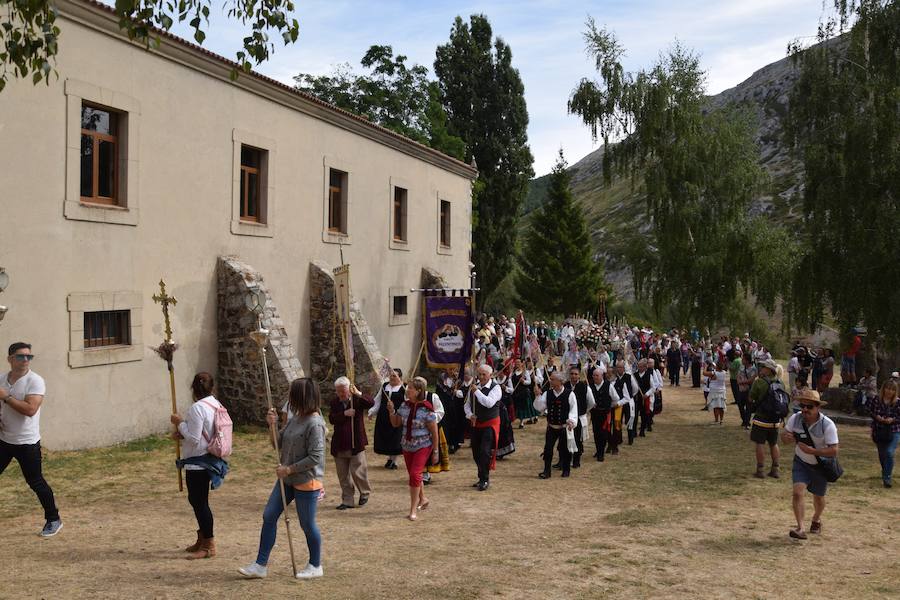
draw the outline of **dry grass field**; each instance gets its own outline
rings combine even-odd
[[[537,480],[544,429],[538,425],[517,431],[518,452],[499,465],[488,493],[473,491],[474,466],[468,453],[455,454],[451,472],[438,475],[427,491],[432,505],[414,524],[404,519],[407,494],[404,470],[385,471],[379,456],[369,455],[374,494],[366,508],[336,512],[340,491],[331,461],[326,474],[327,497],[320,505],[319,522],[324,538],[324,578],[305,582],[292,580],[287,545],[282,527],[267,580],[243,581],[236,569],[255,558],[261,511],[273,482],[273,455],[259,431],[240,434],[227,483],[211,495],[219,555],[211,560],[185,561],[180,548],[193,541],[195,522],[185,496],[177,493],[169,441],[153,438],[118,447],[75,453],[49,453],[45,472],[56,493],[66,527],[53,539],[36,536],[43,523],[39,505],[14,465],[0,478],[0,562],[3,566],[1,598],[262,598],[291,597],[346,598],[734,598],[861,599],[898,597],[897,553],[900,548],[900,491],[881,488],[876,453],[865,428],[839,427],[846,475],[829,493],[823,534],[801,543],[790,540],[790,453],[781,460],[787,474],[780,480],[755,480],[751,446],[734,406],[729,406],[724,427],[711,427],[698,389],[666,389],[666,402],[653,433],[601,464],[591,460],[568,479]],[[308,558],[299,528],[294,535],[300,565]]]

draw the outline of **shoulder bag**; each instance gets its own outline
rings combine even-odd
[[[826,457],[816,456],[817,464],[818,468],[825,478],[827,482],[832,483],[836,482],[843,474],[843,469],[838,461],[837,457]],[[802,417],[798,417],[811,444],[815,449],[815,442],[811,435],[810,431]]]

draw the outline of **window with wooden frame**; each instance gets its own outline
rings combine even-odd
[[[451,206],[449,201],[441,200],[440,203],[440,220],[439,224],[440,240],[440,246],[447,248],[451,247]]]
[[[328,218],[328,231],[332,233],[347,234],[347,184],[348,176],[346,172],[331,168],[329,172]]]
[[[82,202],[95,204],[118,205],[119,173],[119,148],[120,114],[108,109],[82,103],[81,118],[81,137],[80,194]]]
[[[131,339],[130,310],[119,310],[115,311],[84,312],[84,349],[114,346],[131,345]]]
[[[400,242],[407,242],[407,207],[408,191],[404,188],[394,186],[393,211],[393,224],[392,228],[393,232],[393,240]]]
[[[240,221],[260,223],[265,223],[263,201],[263,187],[262,183],[264,175],[265,157],[265,151],[242,144],[241,149],[240,186]]]

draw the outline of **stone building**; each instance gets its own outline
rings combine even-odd
[[[151,349],[163,339],[162,314],[152,298],[162,277],[179,303],[172,308],[176,382],[182,412],[190,404],[189,380],[199,369],[217,373],[224,359],[233,377],[253,367],[254,352],[232,353],[229,348],[242,345],[247,319],[231,313],[240,284],[234,273],[247,271],[244,283],[262,281],[272,303],[264,317],[275,337],[269,347],[273,369],[282,369],[276,400],[292,373],[310,372],[310,346],[325,343],[310,336],[311,282],[319,270],[350,263],[357,331],[363,343],[375,341],[392,364],[408,370],[417,355],[421,338],[419,298],[408,290],[421,284],[424,269],[438,273],[454,288],[468,284],[473,167],[258,75],[243,75],[231,82],[232,62],[173,36],[162,35],[160,48],[149,49],[128,41],[109,8],[86,0],[60,0],[58,74],[48,86],[13,80],[0,95],[0,264],[10,276],[10,285],[0,298],[10,310],[0,325],[2,346],[21,339],[34,343],[34,368],[49,385],[41,422],[44,445],[55,450],[103,445],[167,430],[170,404],[166,366]],[[228,387],[231,404],[260,391],[255,384]]]

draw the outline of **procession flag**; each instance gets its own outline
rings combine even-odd
[[[432,368],[449,368],[463,364],[468,360],[472,347],[472,330],[474,322],[471,296],[424,296],[423,301],[423,334],[427,365]]]

